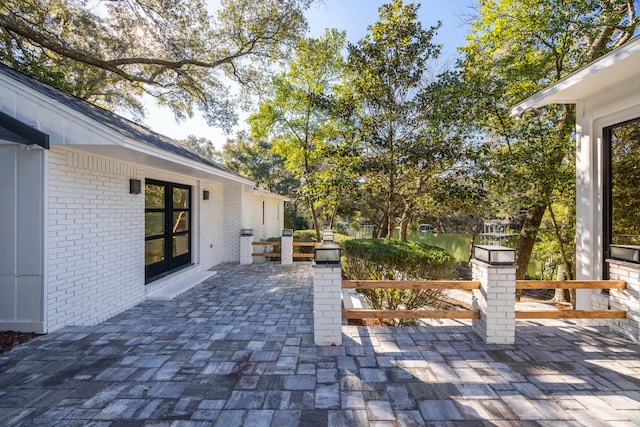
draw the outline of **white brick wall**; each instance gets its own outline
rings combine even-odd
[[[281,265],[289,265],[293,264],[293,236],[281,236]]]
[[[515,276],[516,270],[515,266],[496,266],[473,260],[472,265],[472,272],[474,280],[480,281],[480,290],[473,290],[473,308],[480,311],[481,318],[472,320],[472,327],[474,332],[485,339],[486,344],[513,344],[515,340]]]
[[[342,345],[342,318],[341,285],[342,281],[341,270],[341,265],[313,265],[314,276],[313,282],[314,286],[314,341],[316,345]]]
[[[222,245],[225,239],[224,228],[224,185],[206,181],[202,183],[202,190],[207,190],[211,193],[209,200],[202,200],[202,192],[200,192],[200,213],[199,217],[200,227],[200,261],[204,268],[208,269],[216,265],[225,261],[225,249]]]
[[[614,260],[608,260],[610,277],[611,280],[623,280],[627,282],[627,286],[625,290],[612,289],[610,292],[610,303],[611,309],[618,310],[627,310],[627,319],[612,319],[609,323],[611,329],[617,333],[636,342],[640,342],[640,265],[622,261]]]
[[[48,171],[46,237],[46,313],[49,332],[67,325],[90,325],[98,323],[140,302],[144,297],[144,198],[142,194],[136,195],[129,194],[129,179],[137,176],[133,165],[52,145],[49,157]]]
[[[249,227],[244,227],[242,223],[243,219],[242,215],[243,209],[242,185],[228,184],[224,186],[224,246],[225,250],[224,259],[225,262],[239,262],[240,256],[240,229]]]

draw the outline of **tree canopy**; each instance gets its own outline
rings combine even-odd
[[[0,5],[0,61],[39,79],[59,87],[83,99],[112,110],[123,108],[140,117],[145,112],[139,96],[147,93],[161,105],[169,107],[178,118],[191,117],[198,109],[210,124],[228,129],[236,122],[234,105],[238,103],[229,91],[229,81],[235,81],[247,86],[257,83],[262,71],[272,63],[285,58],[296,41],[305,34],[307,27],[304,12],[313,0],[222,0],[220,9],[213,13],[207,10],[205,0],[126,0],[104,1],[76,0],[4,0]]]

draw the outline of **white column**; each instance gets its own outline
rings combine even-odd
[[[474,319],[472,325],[474,332],[484,339],[487,344],[515,344],[515,282],[516,264],[494,265],[477,260],[472,260],[472,271],[473,279],[480,281],[480,290],[473,290],[473,308],[480,311],[481,319]]]
[[[240,264],[248,265],[253,263],[252,251],[252,247],[253,235],[240,235]]]
[[[610,319],[610,327],[612,331],[636,342],[640,342],[640,264],[625,261],[609,259],[607,261],[609,265],[609,276],[611,280],[622,280],[627,282],[626,290],[614,289],[610,290],[610,308],[616,310],[623,310],[627,311],[626,319]]]
[[[289,265],[293,264],[293,236],[287,236],[283,235],[281,238],[281,265]]]
[[[314,278],[314,340],[315,344],[324,346],[331,345],[342,345],[342,314],[341,295],[342,273],[341,264],[313,264]]]

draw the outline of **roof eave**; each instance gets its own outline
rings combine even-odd
[[[602,85],[595,85],[592,91],[584,95],[580,90],[584,90],[588,82],[603,82],[612,83],[603,77],[626,68],[626,73],[622,76],[618,73],[617,78],[628,78],[630,73],[635,72],[635,66],[640,56],[640,36],[639,36],[588,64],[553,84],[535,93],[531,96],[513,106],[510,110],[511,116],[521,116],[529,110],[552,104],[575,104],[585,98],[606,88]]]

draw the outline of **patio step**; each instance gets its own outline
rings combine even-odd
[[[188,276],[162,288],[153,291],[145,296],[149,300],[156,300],[165,301],[170,300],[208,279],[216,274],[216,271],[202,271]]]

